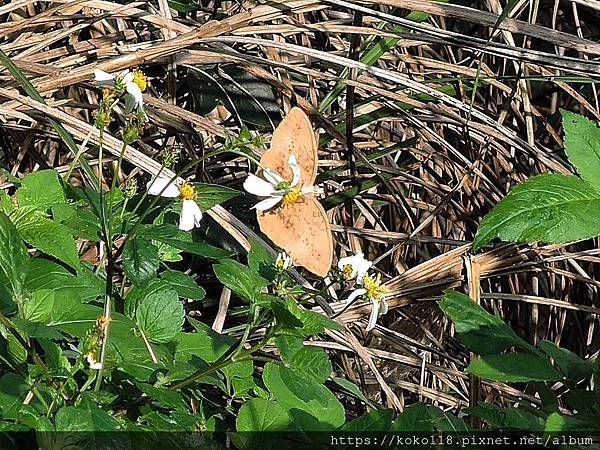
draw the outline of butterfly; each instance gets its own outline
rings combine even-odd
[[[333,240],[328,218],[324,209],[314,195],[320,191],[313,186],[316,178],[318,161],[316,135],[307,116],[300,108],[293,107],[273,132],[270,148],[261,156],[259,176],[250,174],[244,183],[244,187],[248,192],[265,198],[255,205],[257,212],[257,218],[261,231],[270,238],[272,242],[286,251],[296,265],[302,266],[312,273],[322,277],[326,276],[331,266],[333,257]]]

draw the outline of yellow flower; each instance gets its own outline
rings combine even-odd
[[[147,88],[148,84],[148,78],[142,71],[138,69],[135,69],[132,71],[133,75],[133,83],[137,84],[141,91],[144,92]]]

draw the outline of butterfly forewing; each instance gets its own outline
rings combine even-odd
[[[264,153],[260,161],[262,168],[266,167],[274,170],[286,180],[291,180],[292,174],[287,160],[291,154],[295,155],[301,170],[300,187],[312,186],[316,177],[318,156],[315,135],[308,117],[300,108],[294,107],[279,124],[273,134],[270,148]]]
[[[294,264],[302,266],[316,275],[322,277],[326,276],[331,266],[333,255],[333,245],[331,232],[327,215],[320,203],[313,196],[304,196],[300,201],[282,206],[263,213],[258,212],[257,215],[261,231],[267,235],[274,243],[282,248],[292,257]]]

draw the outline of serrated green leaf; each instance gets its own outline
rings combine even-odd
[[[455,291],[445,291],[443,299],[439,303],[440,309],[451,319],[462,342],[470,349],[481,355],[500,353],[513,345],[536,353],[536,350],[517,335],[514,330],[497,317],[489,313],[466,295]]]
[[[204,298],[206,293],[204,289],[198,285],[196,283],[192,277],[182,272],[171,270],[160,273],[161,280],[178,293],[180,297],[192,299],[196,300],[200,300]]]
[[[213,362],[220,358],[236,341],[235,339],[218,333],[206,326],[202,327],[198,326],[196,333],[180,333],[166,345],[173,352],[175,362],[188,362],[195,356],[209,363]]]
[[[109,413],[101,409],[91,400],[86,398],[80,403],[78,407],[66,406],[58,410],[55,420],[56,427],[56,431],[66,431],[70,432],[81,431],[116,431],[122,429],[118,421]]]
[[[289,429],[291,423],[291,419],[287,412],[278,402],[261,398],[254,398],[244,403],[240,409],[236,421],[236,425],[237,431],[259,432],[264,431],[280,431]]]
[[[239,296],[249,301],[255,301],[262,289],[268,285],[268,281],[260,276],[248,267],[236,261],[229,259],[225,259],[213,265],[213,270],[221,283],[230,289]]]
[[[28,267],[30,260],[27,250],[20,237],[14,225],[9,218],[2,212],[0,212],[0,282],[4,285],[9,286],[13,294],[20,298]]]
[[[300,374],[317,383],[324,383],[333,371],[331,363],[327,354],[323,349],[315,347],[304,347],[295,353],[290,362],[290,367],[295,370]]]
[[[142,300],[137,307],[135,316],[138,327],[145,334],[147,339],[151,342],[158,343],[164,343],[169,341],[179,333],[183,324],[185,315],[182,303],[179,300],[177,293],[173,290],[161,290]]]
[[[16,196],[21,207],[26,206],[32,206],[42,210],[46,210],[54,205],[66,203],[65,194],[59,180],[58,172],[52,168],[48,170],[41,170],[33,172],[25,176],[21,181],[21,186],[16,192]]]
[[[22,310],[23,319],[33,322],[41,322],[45,323],[49,320],[51,311],[54,305],[55,297],[55,291],[46,289],[38,290],[32,293],[30,297],[23,303]]]
[[[341,426],[345,420],[345,412],[343,407],[336,397],[325,386],[307,379],[293,370],[269,361],[265,367],[263,373],[263,381],[271,394],[284,409],[293,411],[298,410],[304,414],[294,415],[304,422],[304,431],[330,430]]]
[[[11,213],[11,219],[23,240],[39,250],[67,264],[76,270],[80,268],[80,263],[76,244],[69,230],[62,225],[52,220],[45,217],[43,213],[38,210],[31,207],[24,207],[16,210]]]
[[[600,194],[590,185],[577,177],[554,173],[535,176],[513,187],[507,196],[502,199],[484,218],[480,224],[473,245],[473,250],[477,250],[497,236],[504,241],[529,242],[541,241],[549,243],[562,243],[574,240],[594,237],[600,233]]]
[[[25,284],[25,288],[31,291],[46,289],[58,291],[62,294],[74,295],[78,297],[83,301],[88,301],[93,300],[102,295],[105,289],[103,280],[83,263],[75,276],[62,266],[54,262],[41,258],[32,259],[26,275]]]
[[[158,249],[148,241],[134,237],[128,240],[125,245],[123,252],[123,268],[127,277],[131,280],[133,284],[139,287],[144,287],[155,277],[160,263],[158,256]]]
[[[512,382],[545,381],[553,381],[561,378],[560,374],[554,368],[546,358],[537,356],[532,354],[516,353],[508,353],[506,354],[481,356],[471,362],[465,371],[478,376],[484,379],[497,381]]]
[[[58,222],[67,227],[75,236],[96,242],[100,240],[99,235],[101,228],[98,218],[87,208],[77,208],[72,205],[66,204],[59,204],[51,206],[52,215],[53,219]]]
[[[580,115],[565,110],[561,110],[563,120],[562,123],[565,135],[564,142],[564,148],[570,162],[574,165],[581,177],[591,185],[596,191],[600,191],[600,130],[595,123]]]

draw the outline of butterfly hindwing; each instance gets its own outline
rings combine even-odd
[[[263,213],[257,212],[258,221],[262,232],[266,234],[274,243],[284,249],[292,259],[296,265],[300,265],[316,275],[322,277],[326,276],[332,264],[333,252],[333,241],[328,218],[325,211],[319,202],[313,196],[305,196],[298,202],[281,206]]]
[[[262,156],[260,162],[262,167],[270,168],[288,180],[293,177],[288,162],[289,155],[294,154],[301,169],[300,186],[313,186],[316,177],[318,156],[316,139],[310,121],[306,115],[300,108],[294,107],[279,124],[273,134],[270,148]]]

